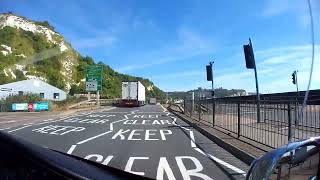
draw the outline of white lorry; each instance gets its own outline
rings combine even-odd
[[[156,98],[150,98],[149,103],[150,104],[156,104]]]
[[[122,82],[122,94],[121,105],[124,106],[140,106],[145,105],[145,88],[140,81],[132,81],[130,82]]]

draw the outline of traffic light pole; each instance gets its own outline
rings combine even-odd
[[[296,90],[297,94],[296,97],[296,101],[295,105],[296,107],[295,106],[296,112],[295,125],[297,125],[297,119],[299,118],[297,118],[299,114],[299,91],[298,87],[297,74],[298,71],[296,69],[294,72],[294,77],[295,83],[294,83],[296,86]]]
[[[258,123],[262,122],[260,120],[260,95],[259,91],[258,78],[257,72],[256,65],[254,65],[255,80],[256,86],[256,91],[257,107],[257,121]],[[251,39],[249,37],[249,43],[252,48],[252,46]]]
[[[211,63],[210,61],[211,73],[212,81],[211,79],[212,85],[212,97],[213,101],[212,102],[213,105],[212,110],[213,116],[213,120],[212,124],[214,128],[215,124],[215,94],[214,89],[213,74],[213,65],[214,61],[212,61]]]
[[[260,96],[259,91],[258,80],[256,67],[254,67],[255,76],[256,88],[257,107],[257,122],[260,123]]]

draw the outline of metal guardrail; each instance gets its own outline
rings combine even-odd
[[[0,112],[7,112],[12,111],[12,104],[10,103],[0,103]]]
[[[104,106],[112,105],[118,103],[119,100],[117,99],[101,99],[100,98],[99,103],[94,99],[90,99],[92,100],[86,100],[72,105],[67,108],[71,109],[75,109],[85,107],[91,106],[95,106],[99,105]]]
[[[301,101],[291,100],[261,100],[260,111],[261,122],[257,122],[257,108],[256,101],[252,100],[226,99],[218,98],[214,100],[210,99],[191,101],[191,100],[183,102],[184,113],[198,120],[206,123],[216,128],[235,134],[238,138],[243,137],[270,147],[275,148],[288,143],[291,140],[298,140],[320,135],[320,110],[319,99],[314,99],[308,102],[307,107],[301,112]]]

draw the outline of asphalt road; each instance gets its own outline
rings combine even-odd
[[[247,165],[220,147],[178,118],[173,115],[160,105],[146,105],[146,106],[134,108],[119,108],[111,107],[97,111],[91,111],[78,114],[71,116],[57,118],[30,124],[24,124],[2,130],[17,136],[39,145],[44,146],[95,161],[106,165],[115,167],[129,172],[153,178],[162,179],[230,179],[231,177],[237,179],[244,179],[245,173],[248,169]]]

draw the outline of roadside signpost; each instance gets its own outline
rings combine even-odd
[[[86,91],[101,91],[102,87],[102,70],[103,70],[102,66],[97,65],[94,65],[87,67],[86,74]],[[96,86],[93,85],[97,84],[96,85]],[[88,82],[88,87],[87,85]],[[94,88],[95,87],[97,88]]]
[[[98,65],[90,65],[92,66],[88,66],[86,70],[86,91],[88,92],[89,98],[90,100],[90,92],[97,92],[97,102],[99,105],[99,91],[103,90],[102,89],[102,77],[103,67]]]

